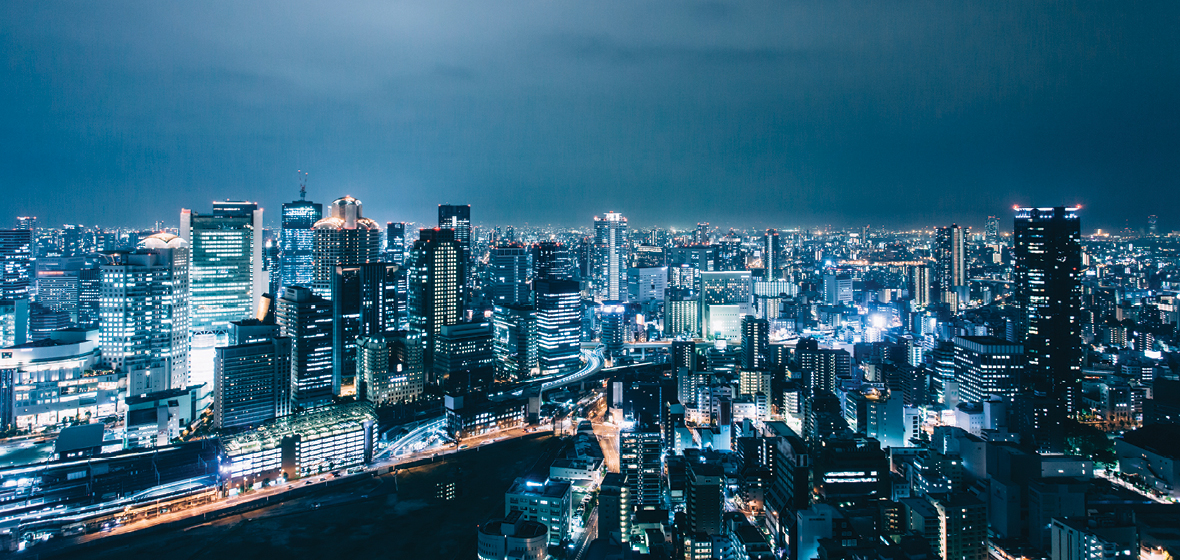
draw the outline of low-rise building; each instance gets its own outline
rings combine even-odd
[[[97,367],[101,359],[97,329],[65,329],[50,333],[50,338],[0,349],[0,425],[26,430],[35,430],[55,426],[70,421],[85,422],[117,415],[121,410],[119,399],[119,377],[111,370]]]
[[[479,560],[544,560],[548,558],[548,548],[547,541],[548,529],[544,524],[526,519],[521,511],[511,511],[501,520],[489,520],[479,528],[477,553]]]
[[[255,429],[226,439],[224,443],[228,460],[223,467],[225,477],[232,485],[247,484],[266,479],[292,478],[312,475],[331,470],[365,464],[371,460],[375,426],[377,417],[372,405],[366,402],[355,402],[316,408],[270,421]]]
[[[551,546],[558,545],[571,537],[570,525],[572,510],[572,495],[570,483],[550,480],[539,481],[527,478],[517,478],[505,495],[505,516],[514,511],[520,511],[523,519],[542,523],[549,528],[548,542]]]

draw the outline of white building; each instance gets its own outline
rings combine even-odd
[[[526,519],[520,511],[512,511],[502,520],[490,520],[479,528],[477,556],[479,560],[546,560],[548,556],[547,536],[548,530],[544,524]]]
[[[120,413],[119,380],[112,370],[94,370],[100,359],[98,330],[69,329],[54,332],[49,339],[7,348],[0,352],[0,385],[12,384],[11,399],[0,403],[0,424],[30,430],[58,425],[68,420],[80,421],[97,420]]]
[[[505,495],[505,516],[510,515],[514,511],[520,511],[522,519],[540,522],[549,528],[548,542],[551,546],[560,544],[571,537],[572,495],[570,482],[547,480],[542,482],[518,477]]]

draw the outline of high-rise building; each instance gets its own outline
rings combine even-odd
[[[33,280],[33,269],[34,233],[32,229],[0,229],[0,288],[0,300],[30,299],[32,294]]]
[[[332,342],[333,335],[332,322],[332,306],[330,301],[314,294],[310,288],[299,286],[284,287],[284,293],[276,303],[276,321],[280,328],[280,335],[291,339],[292,405],[306,409],[333,403]]]
[[[806,339],[798,343],[796,349],[805,388],[828,391],[834,394],[839,379],[851,377],[851,357],[847,351],[842,349],[831,349],[819,348],[815,340]]]
[[[851,305],[853,298],[853,290],[852,279],[846,275],[830,274],[824,274],[823,282],[824,288],[824,302],[829,305]]]
[[[536,375],[539,371],[537,325],[537,313],[530,307],[495,305],[493,315],[493,350],[495,358],[495,379],[512,380],[522,380]]]
[[[608,212],[602,218],[595,216],[594,221],[595,234],[593,250],[593,278],[595,282],[595,293],[599,300],[619,300],[624,297],[626,259],[628,255],[627,220],[621,213]]]
[[[214,428],[225,429],[256,427],[267,421],[290,413],[292,384],[291,375],[292,342],[290,338],[278,336],[259,342],[232,345],[216,349],[214,385]]]
[[[356,341],[361,338],[371,337],[390,330],[395,318],[387,316],[392,309],[385,300],[390,291],[386,287],[397,282],[397,267],[380,262],[371,262],[366,264],[334,266],[331,282],[333,345],[333,393],[339,395],[357,394],[361,388],[356,384],[357,366],[357,356]]]
[[[706,245],[710,244],[710,224],[706,222],[701,222],[697,224],[693,240],[696,244]]]
[[[86,265],[86,259],[82,257],[44,257],[37,260],[35,270],[38,303],[52,311],[69,313],[71,321],[77,322],[81,271]]]
[[[1061,413],[1071,415],[1077,412],[1081,397],[1082,329],[1081,312],[1081,261],[1079,208],[1056,207],[1052,208],[1017,208],[1014,231],[1014,250],[1016,286],[1014,302],[1019,311],[1017,326],[1017,340],[1024,340],[1027,354],[1026,376],[1033,384],[1030,388],[1059,401],[1063,408]]]
[[[18,345],[22,345],[28,342],[29,316],[29,301],[26,297],[16,299],[0,300],[0,348],[6,348]]]
[[[281,287],[298,285],[310,287],[314,281],[315,265],[314,225],[323,218],[322,204],[305,200],[306,188],[300,188],[300,200],[282,204],[282,227],[280,236],[281,266]]]
[[[314,223],[314,276],[312,286],[314,293],[329,300],[332,296],[332,280],[335,268],[339,266],[349,266],[380,262],[380,229],[378,223],[362,216],[362,202],[352,197],[348,196],[336,200],[329,206],[329,216]]]
[[[492,382],[495,366],[493,347],[493,331],[491,323],[461,323],[441,327],[434,348],[435,354],[432,361],[432,375],[437,384],[445,381],[447,390],[461,392],[475,391],[480,392],[486,390]]]
[[[578,282],[570,280],[547,279],[535,281],[536,295],[536,319],[538,366],[540,375],[550,375],[575,371],[580,365],[581,321],[581,300]]]
[[[406,254],[406,222],[388,222],[386,228],[386,232],[385,261],[400,266],[404,265]]]
[[[529,275],[531,268],[530,253],[521,243],[507,242],[491,248],[488,262],[490,291],[492,301],[495,305],[517,307],[531,305],[530,280]]]
[[[742,316],[742,368],[748,370],[768,368],[766,357],[769,346],[769,322],[763,318],[757,318],[752,315]]]
[[[408,260],[409,288],[407,311],[410,328],[422,333],[426,372],[434,372],[433,363],[436,342],[442,327],[457,324],[462,318],[464,310],[464,280],[466,276],[463,248],[455,239],[456,230],[436,228],[421,230],[419,238],[415,243]],[[428,382],[436,382],[434,378],[428,378]]]
[[[657,425],[636,425],[630,429],[619,432],[619,441],[620,473],[626,477],[631,504],[637,509],[656,509],[662,504],[661,467],[661,433]]]
[[[766,271],[766,280],[775,279],[779,277],[778,272],[783,266],[781,261],[782,257],[782,247],[778,231],[774,229],[768,229],[764,235],[763,240],[762,256],[763,267]]]
[[[752,277],[750,271],[710,272],[700,272],[700,309],[704,335],[709,338],[740,339],[741,316],[753,314],[753,288]]]
[[[572,255],[568,246],[556,241],[543,241],[533,246],[534,277],[538,280],[571,280],[574,275],[574,265]]]
[[[102,265],[102,294],[100,312],[100,345],[104,361],[114,368],[128,373],[128,394],[137,395],[207,383],[205,392],[212,390],[213,379],[189,379],[189,277],[190,257],[187,242],[172,234],[160,233],[145,239],[142,249],[133,253],[115,253],[107,255],[106,263]]]
[[[989,216],[986,221],[984,231],[986,244],[995,244],[999,242],[999,219],[995,216]]]
[[[213,202],[213,213],[199,214],[186,209],[180,212],[180,236],[188,244],[190,252],[191,330],[195,334],[210,334],[215,336],[219,345],[226,343],[231,322],[253,317],[259,311],[261,298],[267,283],[262,271],[263,259],[263,211],[254,202]],[[212,375],[212,362],[202,369]]]
[[[913,304],[918,307],[924,307],[930,304],[930,288],[929,267],[925,265],[915,265],[910,267],[908,276],[910,297],[913,299]]]
[[[688,480],[686,486],[686,511],[689,527],[691,531],[708,535],[721,535],[723,530],[722,519],[724,498],[723,491],[725,477],[720,465],[709,463],[690,463],[688,467]]]
[[[471,276],[474,271],[473,232],[471,218],[471,205],[453,205],[443,204],[439,205],[438,228],[453,230],[454,234],[454,239],[459,245],[462,251],[460,259],[464,268],[464,274],[460,278],[464,298],[471,287]]]
[[[396,331],[360,339],[357,343],[357,375],[361,381],[360,386],[365,390],[357,396],[373,402],[395,404],[415,401],[420,398],[424,389],[425,373],[423,369],[422,348],[420,333],[409,331]]]
[[[990,396],[1009,398],[1014,397],[1019,390],[1024,368],[1024,349],[1022,345],[989,336],[963,336],[954,338],[955,379],[958,384],[958,396],[961,403],[982,403]]]
[[[607,473],[603,478],[600,487],[598,506],[598,525],[600,533],[604,538],[612,538],[619,542],[628,542],[630,538],[632,509],[626,476],[619,473]]]
[[[967,291],[966,247],[965,243],[966,231],[955,223],[950,226],[937,228],[935,243],[935,281],[940,299],[943,303],[951,304],[952,310],[957,310],[965,303]]]

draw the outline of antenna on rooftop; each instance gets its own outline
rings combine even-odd
[[[308,173],[297,170],[297,175],[300,185],[300,200],[304,202],[306,195],[306,189],[307,177]],[[298,174],[302,173],[302,175]]]

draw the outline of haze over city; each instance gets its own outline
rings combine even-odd
[[[843,2],[355,2],[345,5],[281,2],[183,4],[121,1],[92,4],[12,3],[0,15],[0,138],[4,138],[0,177],[6,216],[37,215],[45,222],[137,226],[175,219],[175,210],[229,198],[256,200],[277,219],[278,204],[295,197],[297,168],[310,173],[309,189],[321,200],[349,194],[362,200],[378,220],[429,222],[438,203],[473,203],[475,223],[579,225],[605,210],[625,211],[636,224],[691,228],[698,221],[735,226],[780,227],[855,226],[926,227],[948,220],[980,227],[984,217],[1021,205],[1081,204],[1087,208],[1087,228],[1144,228],[1144,205],[1176,207],[1180,169],[1180,65],[1175,2],[902,2],[866,5]],[[1176,229],[1171,217],[1160,216],[1162,229]]]

